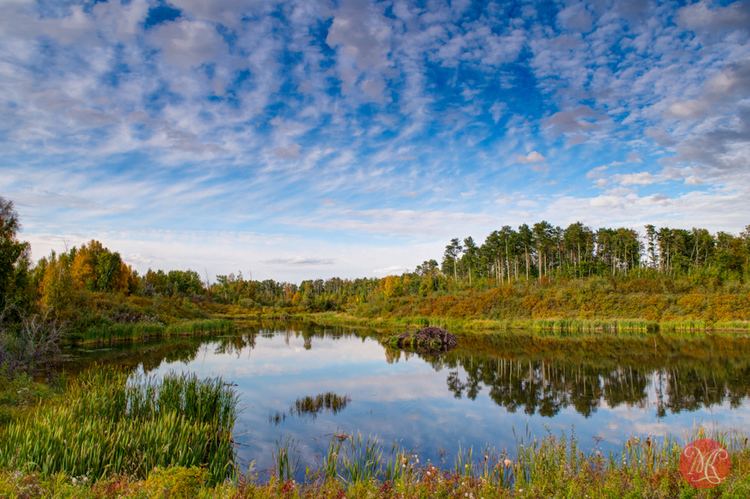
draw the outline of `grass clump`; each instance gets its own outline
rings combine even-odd
[[[171,324],[166,327],[165,335],[186,334],[198,334],[215,333],[230,332],[234,330],[234,324],[231,320],[215,319],[203,319],[199,320],[184,321]]]
[[[163,335],[165,331],[165,327],[163,324],[150,322],[137,322],[133,323],[104,323],[89,327],[80,337],[84,340],[93,340],[111,342],[121,340],[141,340],[153,337],[159,337]]]
[[[103,342],[108,343],[124,341],[140,341],[152,338],[158,338],[166,336],[183,335],[200,335],[229,332],[234,331],[234,323],[228,320],[216,319],[198,319],[177,322],[167,325],[156,322],[110,323],[105,322],[89,327],[81,334],[72,335],[72,339],[81,341],[85,343],[96,343]]]
[[[59,386],[59,379],[53,384],[42,383],[35,381],[28,373],[17,373],[11,376],[0,369],[0,427],[12,421],[33,408],[43,401],[51,398],[57,393]]]
[[[93,481],[119,474],[143,479],[156,467],[181,466],[206,468],[210,483],[216,483],[230,476],[234,469],[234,452],[231,435],[236,413],[236,396],[220,379],[199,380],[193,375],[167,375],[160,383],[152,378],[135,377],[129,381],[125,373],[112,370],[104,370],[86,373],[72,383],[67,392],[64,404],[40,405],[25,418],[19,418],[0,429],[0,467],[48,477],[60,473]]]

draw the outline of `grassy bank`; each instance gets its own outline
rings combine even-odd
[[[518,446],[513,455],[488,451],[477,453],[470,450],[457,454],[450,468],[438,468],[434,464],[421,462],[416,455],[400,451],[386,452],[376,440],[359,437],[332,443],[320,467],[309,471],[303,484],[290,479],[289,456],[280,451],[276,473],[268,483],[259,483],[249,476],[216,483],[208,468],[176,466],[154,468],[143,478],[113,474],[97,480],[67,473],[17,473],[0,470],[0,496],[41,495],[60,497],[278,497],[449,498],[482,497],[486,498],[589,497],[669,498],[676,497],[748,497],[750,493],[750,451],[745,438],[724,436],[719,438],[729,451],[732,462],[732,472],[724,483],[708,491],[699,491],[688,484],[679,473],[678,466],[682,446],[677,442],[630,439],[619,453],[606,456],[597,451],[586,453],[580,449],[575,439],[550,436]]]
[[[75,341],[83,343],[90,343],[128,341],[138,341],[147,339],[183,335],[200,335],[230,332],[234,330],[235,325],[232,321],[221,319],[197,319],[180,321],[165,325],[160,323],[146,322],[122,323],[103,324],[92,326],[80,333],[70,335],[69,338]]]
[[[503,319],[459,318],[436,316],[402,316],[364,317],[342,312],[295,312],[267,309],[259,313],[234,311],[233,315],[225,314],[220,317],[251,321],[281,321],[290,320],[308,322],[324,326],[339,326],[388,331],[418,328],[430,325],[442,327],[456,332],[479,333],[526,331],[554,334],[579,333],[669,333],[750,332],[750,321],[727,321],[709,322],[700,320],[664,321],[660,322],[637,319]]]
[[[180,466],[197,466],[205,468],[207,483],[218,483],[233,474],[234,452],[231,436],[235,415],[236,401],[234,393],[219,379],[199,380],[193,376],[168,375],[159,382],[149,378],[138,378],[127,381],[127,373],[111,370],[98,370],[80,376],[69,385],[63,396],[28,409],[0,428],[0,468],[49,477],[62,473],[71,476],[84,476],[91,481],[119,475],[145,479],[155,467]]]
[[[446,289],[421,294],[408,292],[406,288],[383,288],[380,293],[373,292],[365,299],[358,298],[342,303],[334,299],[323,309],[310,308],[304,304],[276,309],[246,310],[251,314],[299,314],[325,324],[362,325],[376,327],[397,327],[429,324],[468,331],[526,329],[549,332],[589,332],[598,331],[621,332],[667,332],[750,331],[750,288],[739,283],[714,285],[706,281],[634,276],[608,279],[601,277],[574,279],[560,279],[553,282],[521,282],[492,286],[480,283],[470,286],[456,284]]]

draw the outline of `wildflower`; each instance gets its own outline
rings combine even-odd
[[[509,458],[505,458],[503,462],[504,466],[507,468],[509,468],[512,464],[512,462]]]

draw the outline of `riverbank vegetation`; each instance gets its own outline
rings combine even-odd
[[[598,451],[582,452],[576,438],[550,436],[520,444],[511,454],[489,450],[474,453],[471,449],[459,452],[451,466],[441,467],[429,462],[420,462],[418,455],[395,449],[386,452],[377,440],[358,436],[332,442],[320,468],[308,470],[304,482],[295,482],[290,476],[290,470],[283,466],[276,470],[268,482],[258,482],[250,475],[237,475],[232,479],[216,483],[208,469],[194,466],[156,467],[143,478],[119,474],[93,479],[85,475],[30,473],[0,471],[0,495],[17,496],[92,497],[270,497],[316,497],[411,498],[434,497],[456,498],[475,497],[497,498],[576,497],[616,497],[661,498],[686,497],[747,497],[750,492],[750,451],[745,437],[726,435],[717,438],[729,451],[733,471],[722,485],[707,491],[693,488],[681,477],[678,467],[682,444],[675,441],[631,438],[625,443],[620,453],[605,455]]]
[[[123,475],[135,478],[146,478],[154,468],[174,466],[201,467],[205,469],[208,483],[220,483],[234,473],[234,449],[231,435],[236,412],[236,395],[219,379],[198,380],[194,375],[168,375],[158,381],[148,378],[129,378],[126,372],[98,369],[74,378],[58,400],[27,408],[0,428],[0,468],[51,477],[61,473],[94,481],[107,477]]]

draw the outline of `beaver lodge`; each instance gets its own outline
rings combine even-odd
[[[419,351],[438,352],[444,352],[454,348],[457,344],[456,336],[450,333],[445,329],[437,327],[425,327],[415,332],[405,332],[401,334],[392,336],[388,339],[387,343],[392,347]]]

